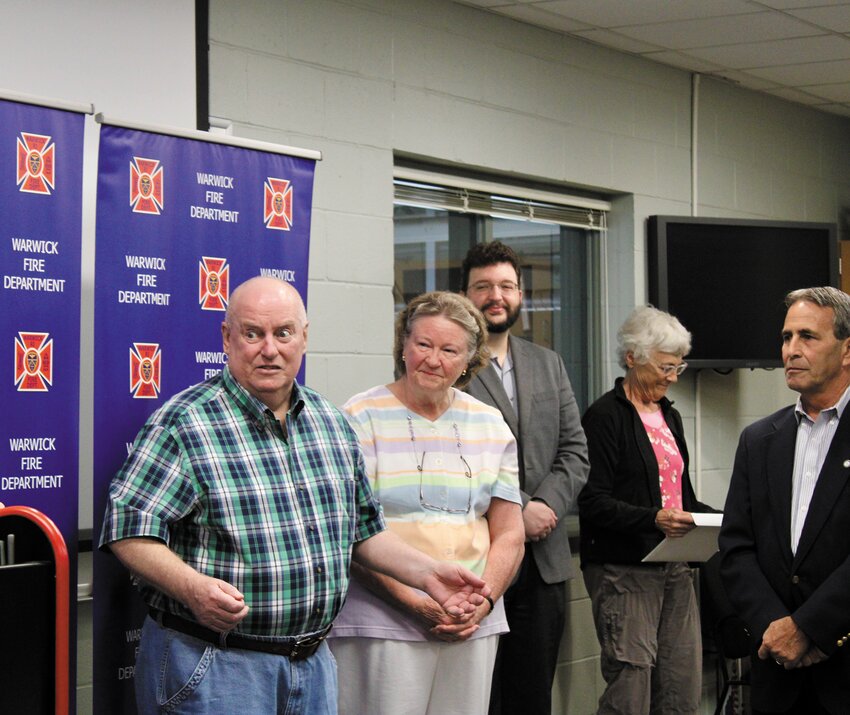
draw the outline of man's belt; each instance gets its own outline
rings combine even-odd
[[[204,641],[224,649],[233,648],[262,652],[287,657],[293,660],[303,660],[313,655],[327,636],[331,629],[331,625],[317,634],[281,642],[256,640],[231,632],[220,633],[173,614],[150,608],[149,612],[152,619],[162,626]]]

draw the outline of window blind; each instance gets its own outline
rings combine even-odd
[[[607,227],[606,217],[611,204],[601,200],[576,197],[532,189],[526,190],[518,187],[415,170],[396,168],[394,183],[394,196],[396,204],[480,214],[509,219],[534,221],[575,227],[589,230],[604,231]]]

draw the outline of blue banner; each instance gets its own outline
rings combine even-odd
[[[219,372],[224,364],[220,328],[232,288],[255,275],[274,275],[292,283],[306,300],[314,160],[277,153],[103,124],[100,136],[96,239],[94,433],[94,538],[99,535],[109,481],[125,459],[136,434],[148,416],[172,395]],[[136,647],[145,610],[125,571],[111,555],[95,553],[94,679],[95,712],[135,713],[132,690]]]
[[[62,533],[70,556],[70,623],[76,623],[76,564],[78,517],[78,493],[82,183],[84,114],[0,99],[0,272],[2,276],[2,309],[0,313],[0,398],[3,408],[2,442],[0,446],[0,503],[29,506],[47,515]],[[18,558],[26,558],[26,544],[17,544]],[[69,659],[73,679],[74,651]]]

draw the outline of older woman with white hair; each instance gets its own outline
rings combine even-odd
[[[601,648],[601,669],[608,686],[600,699],[598,713],[688,715],[700,709],[702,654],[699,620],[691,570],[686,563],[642,563],[642,558],[667,536],[680,537],[694,527],[692,512],[711,512],[716,510],[696,500],[688,474],[688,455],[681,417],[665,394],[687,367],[683,359],[690,349],[691,335],[675,317],[647,305],[635,309],[618,332],[618,358],[626,376],[617,379],[614,388],[590,405],[582,420],[587,439],[591,467],[589,479],[579,498],[581,561],[585,582],[591,597],[595,624]]]

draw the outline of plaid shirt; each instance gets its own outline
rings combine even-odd
[[[124,538],[149,537],[162,540],[187,563],[201,573],[229,582],[243,593],[250,610],[235,632],[262,637],[282,637],[314,632],[330,624],[342,606],[348,585],[352,543],[372,537],[384,528],[384,520],[369,486],[356,436],[340,412],[314,391],[294,385],[285,433],[271,411],[244,390],[226,369],[219,375],[179,393],[154,413],[137,436],[132,452],[111,483],[100,547]],[[147,605],[193,619],[186,607],[144,583],[138,582]]]

